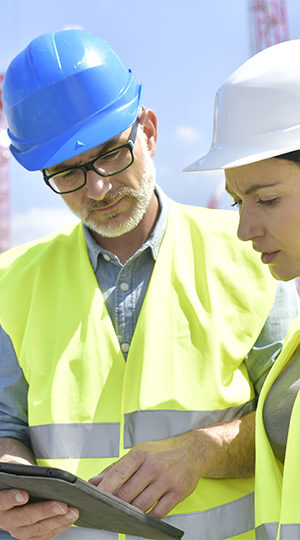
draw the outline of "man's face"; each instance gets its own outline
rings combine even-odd
[[[134,149],[134,163],[127,169],[120,173],[110,177],[103,177],[92,171],[87,171],[87,184],[79,190],[72,193],[61,195],[66,203],[76,216],[92,231],[104,237],[118,237],[134,229],[139,223],[146,212],[153,194],[155,179],[155,168],[147,144],[147,137],[139,127],[139,129]],[[64,163],[63,169],[88,162],[101,152],[103,144]],[[111,141],[105,144],[105,152],[117,147],[127,142],[130,132],[130,128]],[[51,168],[47,172],[51,174]],[[54,168],[59,169],[59,165]]]

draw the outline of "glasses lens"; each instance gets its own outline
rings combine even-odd
[[[106,176],[115,174],[127,168],[131,165],[133,161],[133,157],[131,152],[128,147],[121,147],[101,156],[95,160],[94,165],[95,170]]]
[[[49,183],[54,190],[59,193],[62,193],[78,189],[80,187],[85,184],[85,178],[83,170],[79,169],[75,169],[73,170],[67,170],[57,174],[53,176],[49,179]]]

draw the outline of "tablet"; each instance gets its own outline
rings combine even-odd
[[[148,514],[113,495],[104,492],[91,484],[64,470],[56,468],[0,462],[0,490],[15,488],[26,490],[30,497],[29,503],[44,500],[55,500],[64,502],[70,506],[78,508],[80,516],[76,522],[78,526],[115,532],[156,540],[179,539],[183,536],[184,532]]]

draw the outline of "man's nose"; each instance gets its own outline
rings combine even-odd
[[[88,197],[95,200],[102,200],[106,195],[112,188],[112,183],[110,177],[104,177],[96,173],[96,172],[92,170],[87,172],[87,179],[86,186]]]

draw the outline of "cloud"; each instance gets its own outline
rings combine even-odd
[[[182,125],[177,127],[174,133],[174,137],[181,142],[188,143],[192,143],[201,139],[203,135],[202,132],[198,130],[191,126],[186,125]]]
[[[37,239],[56,230],[76,222],[77,218],[66,208],[31,208],[26,212],[13,215],[11,222],[11,227],[12,245],[14,246]]]

